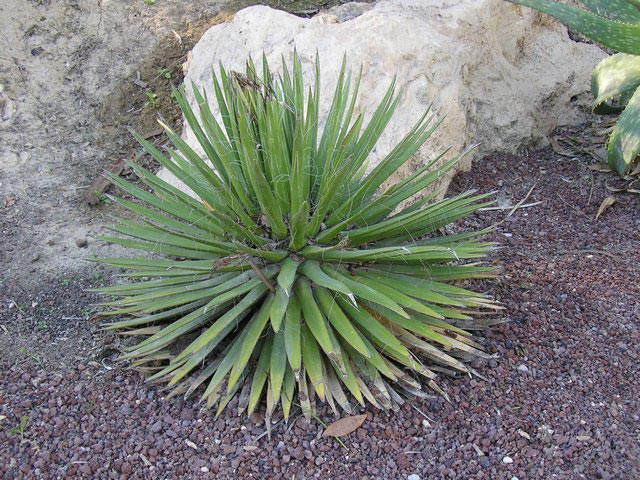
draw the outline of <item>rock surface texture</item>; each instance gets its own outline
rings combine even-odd
[[[301,56],[307,76],[311,80],[316,50],[320,55],[323,97],[320,112],[327,112],[343,54],[347,53],[349,65],[355,73],[362,64],[363,74],[359,104],[371,112],[396,74],[399,86],[405,88],[403,101],[369,161],[373,167],[402,137],[430,104],[439,118],[446,116],[445,123],[419,153],[417,161],[410,169],[422,164],[451,145],[454,153],[479,142],[478,154],[494,151],[511,151],[541,143],[548,132],[559,124],[575,124],[584,119],[591,70],[604,55],[598,47],[572,41],[565,28],[535,13],[500,0],[397,0],[366,4],[346,4],[307,20],[262,5],[243,9],[228,23],[211,27],[195,46],[186,68],[187,98],[195,108],[191,82],[208,91],[212,99],[211,68],[221,63],[229,70],[244,70],[244,60],[250,56],[259,61],[263,51],[274,68],[283,55],[289,64],[295,46]],[[189,129],[183,133],[192,146],[198,144]],[[166,171],[161,175],[175,184],[180,183]],[[471,165],[468,156],[462,167]]]

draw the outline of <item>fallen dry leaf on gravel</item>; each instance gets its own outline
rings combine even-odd
[[[613,196],[609,196],[604,199],[599,208],[595,218],[596,220],[610,207],[616,202],[616,198]]]
[[[484,452],[480,449],[480,447],[474,443],[473,442],[472,446],[476,452],[478,456],[485,456]]]
[[[17,199],[16,198],[14,195],[10,195],[5,198],[3,203],[4,205],[4,207],[10,207],[14,205],[15,205]]]
[[[606,165],[601,163],[595,163],[597,164],[588,165],[588,167],[587,168],[593,171],[595,171],[605,173],[610,173],[611,169]]]
[[[344,436],[354,431],[362,425],[367,417],[366,413],[361,415],[351,416],[340,419],[330,424],[325,430],[321,436],[325,437],[331,436],[335,437]]]
[[[519,435],[524,438],[530,441],[531,439],[530,435],[528,433],[521,429],[519,429],[518,432]]]

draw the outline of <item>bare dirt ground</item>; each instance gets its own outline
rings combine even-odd
[[[103,208],[89,208],[83,200],[83,192],[114,159],[129,154],[130,141],[126,134],[126,126],[145,127],[143,117],[156,106],[140,103],[139,98],[154,88],[152,78],[161,73],[161,64],[154,70],[147,60],[165,43],[178,40],[172,31],[182,30],[189,23],[214,18],[221,2],[197,1],[164,2],[166,6],[147,6],[143,1],[47,0],[34,1],[10,0],[0,4],[0,39],[2,46],[0,81],[2,92],[2,139],[0,147],[0,198],[2,238],[0,256],[4,281],[26,286],[43,275],[58,275],[79,269],[86,254],[100,248],[92,239],[104,221],[107,211]],[[139,85],[118,103],[118,92],[124,89],[140,71]],[[80,249],[75,242],[87,239],[89,249]],[[115,110],[121,112],[119,117],[110,113]]]
[[[471,188],[496,192],[503,203],[514,205],[535,185],[527,203],[542,202],[519,210],[498,226],[493,238],[504,246],[496,256],[506,269],[500,280],[480,285],[504,304],[503,325],[485,332],[483,342],[499,358],[475,366],[487,380],[464,378],[441,381],[453,403],[436,396],[409,404],[393,415],[368,408],[364,426],[343,439],[347,449],[331,439],[321,438],[322,426],[317,422],[308,423],[296,412],[287,426],[283,421],[272,426],[272,439],[267,438],[262,416],[236,417],[237,399],[218,420],[211,411],[199,411],[194,399],[166,399],[137,373],[112,367],[119,340],[99,332],[86,316],[92,298],[81,290],[104,281],[100,277],[42,283],[38,295],[17,298],[20,309],[4,310],[8,332],[0,337],[14,339],[32,330],[32,343],[18,358],[1,357],[0,377],[0,478],[229,479],[239,478],[280,479],[342,478],[365,479],[461,479],[590,479],[630,480],[640,478],[640,336],[638,332],[640,256],[638,242],[640,197],[626,194],[598,220],[593,219],[611,178],[588,170],[585,161],[559,156],[549,149],[524,156],[497,155],[479,162],[470,173],[458,175],[450,189],[455,192]],[[467,219],[460,227],[484,227],[506,219],[508,210],[482,212]],[[333,420],[328,410],[319,411],[325,424]],[[46,345],[62,346],[54,356]]]

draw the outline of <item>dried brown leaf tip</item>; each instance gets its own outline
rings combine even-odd
[[[609,208],[615,203],[616,203],[616,198],[613,196],[607,196],[602,202],[598,210],[595,218],[596,220]]]

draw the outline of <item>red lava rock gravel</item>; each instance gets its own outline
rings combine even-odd
[[[220,419],[199,410],[191,400],[164,400],[156,389],[143,385],[143,377],[130,371],[106,370],[96,362],[70,368],[50,367],[27,361],[5,365],[0,374],[0,478],[171,479],[175,478],[350,479],[640,479],[640,336],[638,330],[640,319],[640,197],[627,194],[595,222],[596,209],[607,193],[602,175],[590,173],[583,164],[543,150],[527,157],[497,156],[479,162],[471,173],[458,176],[451,189],[498,190],[498,198],[515,204],[538,181],[528,202],[542,201],[535,207],[518,210],[497,228],[494,238],[504,246],[498,253],[506,271],[500,280],[479,285],[503,303],[505,323],[485,333],[488,350],[498,354],[497,358],[475,366],[485,378],[448,379],[440,381],[454,402],[450,404],[437,397],[405,404],[395,415],[367,409],[368,418],[360,429],[344,438],[346,450],[332,438],[321,438],[322,426],[299,419],[274,426],[271,441],[265,434],[263,419],[236,417],[233,402]],[[490,211],[465,220],[467,226],[486,226],[506,218],[507,211]],[[29,419],[23,433],[8,434],[24,415]],[[334,420],[325,412],[321,417],[326,423]]]

